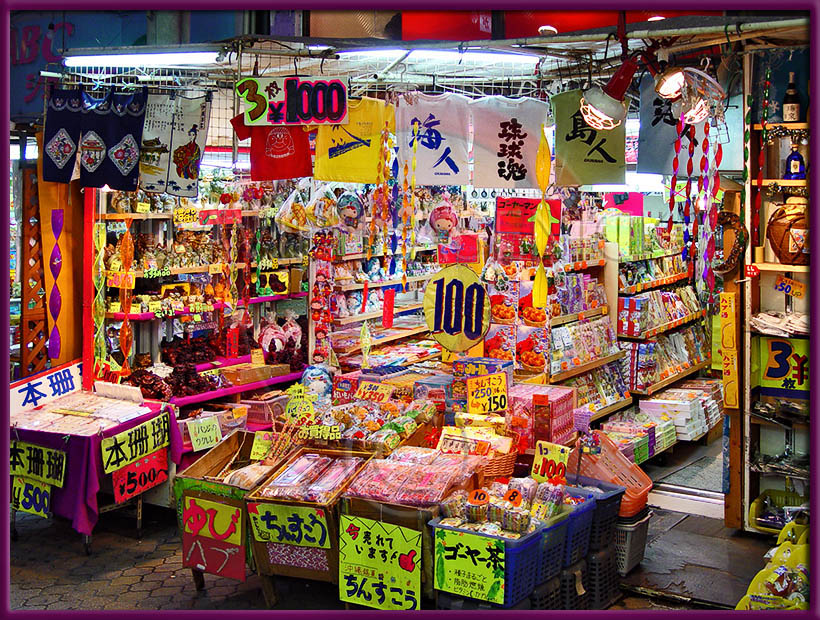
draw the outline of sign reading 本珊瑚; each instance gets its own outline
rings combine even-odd
[[[101,447],[104,473],[110,473],[127,465],[169,444],[169,417],[167,412],[164,412],[154,418],[113,436],[101,439]]]

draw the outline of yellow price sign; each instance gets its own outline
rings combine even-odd
[[[253,461],[264,459],[273,442],[277,437],[277,433],[270,431],[258,431],[254,433],[254,438],[249,459]]]
[[[218,444],[222,439],[221,429],[218,416],[211,416],[206,418],[187,420],[187,426],[191,440],[193,451],[196,452],[208,449]]]
[[[17,511],[33,514],[48,519],[50,507],[51,485],[37,480],[21,477],[14,477],[11,498],[12,508]]]
[[[146,202],[138,202],[136,206],[136,212],[139,213],[149,213],[150,211],[150,203]]]
[[[393,392],[394,386],[368,381],[361,381],[354,396],[354,399],[361,400],[365,400],[377,403],[383,403],[389,399]]]
[[[210,264],[209,267],[208,273],[212,275],[217,275],[222,273],[223,269],[223,263],[213,263],[215,264]]]
[[[251,363],[254,365],[265,365],[264,351],[260,348],[256,349],[251,349]]]
[[[506,410],[508,397],[507,374],[504,372],[487,375],[467,378],[468,413],[475,414],[491,414]]]
[[[566,474],[566,467],[569,457],[570,450],[568,447],[544,441],[538,441],[536,445],[532,469],[531,477],[540,483],[556,477],[561,478],[565,478]]]
[[[162,314],[162,305],[161,301],[148,301],[148,312],[153,313],[158,316]]]
[[[109,305],[109,311],[113,313],[119,313],[122,311],[121,308],[121,303],[117,301],[118,302],[111,302]]]
[[[282,504],[249,502],[246,507],[255,540],[263,542],[271,542],[298,546],[330,549],[330,532],[328,528],[327,515],[324,509],[310,506],[299,506]]]
[[[176,224],[183,224],[192,223],[197,220],[197,209],[193,207],[182,207],[174,209],[173,214],[173,222]]]
[[[797,299],[802,299],[805,295],[805,285],[801,282],[788,278],[780,274],[775,281],[774,289],[779,292],[782,292]]]

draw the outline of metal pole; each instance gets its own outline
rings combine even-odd
[[[232,131],[232,167],[235,171],[238,163],[238,141],[236,133]],[[243,46],[241,42],[238,45],[236,78],[235,83],[238,83],[241,78],[242,64],[242,56]],[[235,89],[233,89],[233,111],[232,118],[236,117],[238,113],[238,109],[239,101]]]

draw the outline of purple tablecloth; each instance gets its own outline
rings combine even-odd
[[[71,519],[73,528],[81,534],[90,535],[98,520],[97,494],[104,476],[101,449],[101,439],[115,435],[156,417],[162,412],[157,403],[145,402],[146,406],[152,407],[152,411],[134,419],[92,436],[66,435],[41,431],[15,429],[11,431],[11,438],[41,446],[66,451],[67,455],[64,484],[62,488],[53,487],[51,497],[51,511],[56,515]],[[169,415],[169,431],[170,457],[173,462],[179,464],[182,453],[182,438],[172,407],[165,407]]]

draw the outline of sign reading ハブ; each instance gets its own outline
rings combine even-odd
[[[193,451],[196,452],[208,449],[216,445],[222,440],[222,436],[220,424],[218,415],[189,420],[186,423],[191,440]]]
[[[10,398],[9,409],[12,414],[23,410],[30,409],[43,405],[55,399],[80,389],[82,382],[82,362],[74,361],[65,364],[46,372],[29,377],[10,386]]]
[[[63,451],[40,446],[11,439],[10,446],[10,475],[35,480],[62,488],[64,480],[67,453]]]
[[[500,539],[464,532],[440,529],[435,530],[435,585],[436,589],[467,597],[488,601],[492,603],[504,604],[506,544]]]
[[[544,482],[555,477],[564,478],[566,474],[566,466],[568,461],[570,449],[564,446],[544,441],[538,441],[536,445],[531,475],[537,482]]]
[[[121,503],[165,482],[168,478],[167,450],[163,448],[113,472],[112,479],[115,503]]]
[[[49,516],[51,490],[51,485],[40,481],[19,477],[14,477],[11,498],[11,506],[13,510],[33,514],[45,518]]]
[[[338,78],[307,78],[302,77],[272,78],[247,77],[237,82],[236,93],[245,103],[244,124],[249,126],[258,125],[301,125],[324,124],[348,124],[347,90],[345,82]]]
[[[724,407],[735,409],[739,407],[739,384],[737,362],[737,338],[735,293],[720,293],[719,297],[720,305],[720,350],[722,366],[722,380],[724,388]]]
[[[468,413],[475,414],[490,414],[506,410],[508,396],[507,373],[502,372],[484,376],[472,377],[467,378]]]
[[[378,403],[384,402],[390,398],[395,386],[378,383],[370,381],[361,381],[354,396],[354,400],[366,400]]]
[[[471,269],[462,265],[451,265],[443,269],[430,280],[424,293],[423,304],[425,319],[434,339],[449,351],[464,351],[474,346],[481,341],[489,328],[490,318],[490,304],[486,289],[476,273]]]
[[[242,517],[242,501],[226,499],[219,502],[202,499],[183,494],[182,500],[183,504],[182,520],[183,524],[183,566],[214,574],[245,581],[245,538],[244,521]]]
[[[340,600],[383,610],[412,610],[419,609],[421,573],[421,532],[406,528],[365,518],[341,515],[339,538],[339,592]]]
[[[168,413],[164,412],[158,416],[134,427],[111,437],[102,438],[101,445],[104,473],[110,473],[127,465],[168,445],[169,441],[169,418]]]
[[[281,504],[248,502],[247,509],[254,537],[257,541],[280,543],[304,547],[331,548],[328,533],[327,517],[324,510],[318,508]]]

